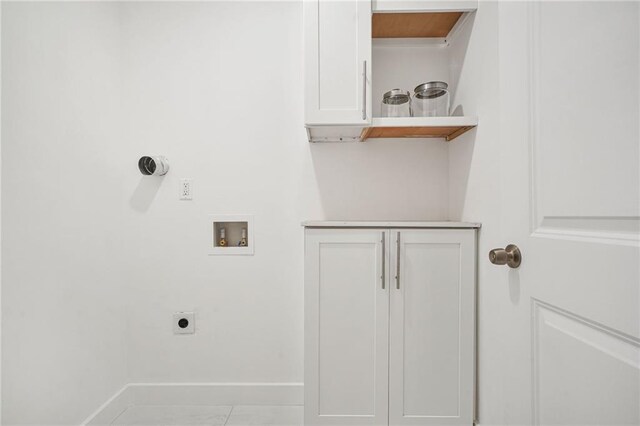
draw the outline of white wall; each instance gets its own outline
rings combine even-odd
[[[500,403],[503,399],[500,368],[507,361],[499,351],[500,345],[496,343],[507,337],[500,332],[504,329],[499,311],[509,298],[506,270],[490,265],[487,259],[488,251],[510,242],[502,240],[500,207],[503,202],[509,202],[508,195],[502,200],[500,161],[499,117],[499,95],[498,2],[484,2],[480,3],[471,26],[467,26],[452,45],[454,61],[454,68],[459,75],[454,105],[463,104],[465,114],[479,116],[479,126],[449,143],[449,180],[450,184],[449,211],[451,220],[473,221],[482,222],[478,244],[478,277],[477,302],[478,316],[477,335],[478,399],[477,412],[481,424],[505,424]]]
[[[352,219],[441,217],[447,214],[440,201],[446,194],[446,145],[427,142],[308,145],[303,124],[301,3],[277,3],[187,3],[126,4],[122,10],[123,63],[125,119],[123,136],[128,142],[122,161],[131,161],[144,152],[167,154],[173,168],[156,189],[132,167],[126,173],[129,201],[126,218],[131,253],[128,269],[130,300],[129,322],[130,374],[131,381],[302,382],[303,253],[301,220],[313,218]],[[255,214],[256,248],[254,257],[206,256],[206,248],[210,238],[207,214]],[[193,336],[172,336],[169,324],[173,310],[196,310],[198,332]],[[193,177],[195,197],[193,202],[178,201],[178,178]]]
[[[381,103],[385,92],[397,88],[408,91],[413,95],[415,87],[428,81],[442,81],[451,83],[450,72],[450,54],[451,50],[442,43],[434,43],[427,39],[373,39],[372,48],[372,73],[373,113],[374,117],[381,117]],[[449,91],[455,89],[449,83]]]
[[[127,236],[120,227],[126,199],[122,190],[123,174],[130,167],[119,158],[125,144],[120,135],[118,8],[115,3],[3,3],[2,24],[2,285],[2,347],[3,423],[69,424],[78,422],[126,382],[125,290],[122,267]]]
[[[78,422],[125,382],[302,382],[303,357],[303,235],[300,221],[307,219],[444,219],[447,215],[447,145],[439,141],[371,141],[364,144],[307,144],[303,123],[301,3],[186,3],[35,4],[10,3],[3,12],[3,177],[3,265],[3,309],[5,422]],[[207,214],[255,214],[255,256],[206,256],[209,233]],[[165,178],[142,178],[135,164],[142,154],[164,154],[171,160],[171,170]],[[172,311],[196,310],[196,335],[175,337],[171,331]],[[194,178],[194,201],[178,201],[178,180],[182,177]]]

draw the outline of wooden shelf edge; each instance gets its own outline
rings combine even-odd
[[[367,128],[363,128],[363,129],[360,136],[360,141],[362,142],[366,141],[369,137],[374,128],[375,127],[365,127]]]
[[[463,126],[465,127],[461,127],[454,132],[449,135],[445,138],[447,142],[451,141],[461,135],[472,129],[477,126]]]
[[[374,117],[370,126],[355,126],[333,125],[316,126],[306,125],[309,142],[327,142],[364,141],[375,138],[438,138],[448,141],[455,139],[478,125],[478,116],[450,116],[448,117],[400,117],[396,118],[382,117]]]
[[[369,139],[382,138],[438,138],[443,139],[448,142],[453,140],[461,135],[477,126],[475,125],[466,125],[464,126],[412,126],[394,127],[376,127],[374,126],[363,129],[360,138],[363,142]]]

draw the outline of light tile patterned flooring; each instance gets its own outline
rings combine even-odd
[[[240,405],[238,406],[133,406],[124,411],[112,424],[122,426],[190,426],[194,425],[207,426],[301,426],[303,422],[303,406],[254,406]]]

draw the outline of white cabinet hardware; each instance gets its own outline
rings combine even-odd
[[[382,237],[381,241],[382,247],[382,272],[381,276],[382,284],[382,288],[384,291],[385,287],[385,283],[386,265],[385,257],[386,255],[386,248],[385,237],[386,233],[382,231]]]
[[[362,107],[362,118],[365,122],[367,119],[367,98],[366,94],[367,90],[367,60],[363,61],[363,73],[362,80],[363,84],[362,93],[363,98]]]
[[[396,232],[396,274],[395,278],[396,282],[396,289],[400,290],[400,258],[401,254],[400,237],[400,232]]]

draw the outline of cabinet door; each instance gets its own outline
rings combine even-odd
[[[305,234],[305,421],[305,425],[387,425],[388,421],[388,268],[386,268],[384,235],[388,238],[389,231],[371,230],[336,230],[306,229]]]
[[[371,123],[371,1],[353,0],[312,0],[304,2],[305,68],[305,124],[310,125],[363,125]]]
[[[391,255],[392,285],[390,292],[389,421],[390,425],[472,425],[474,400],[475,272],[475,230],[393,230],[391,235],[393,248]]]

